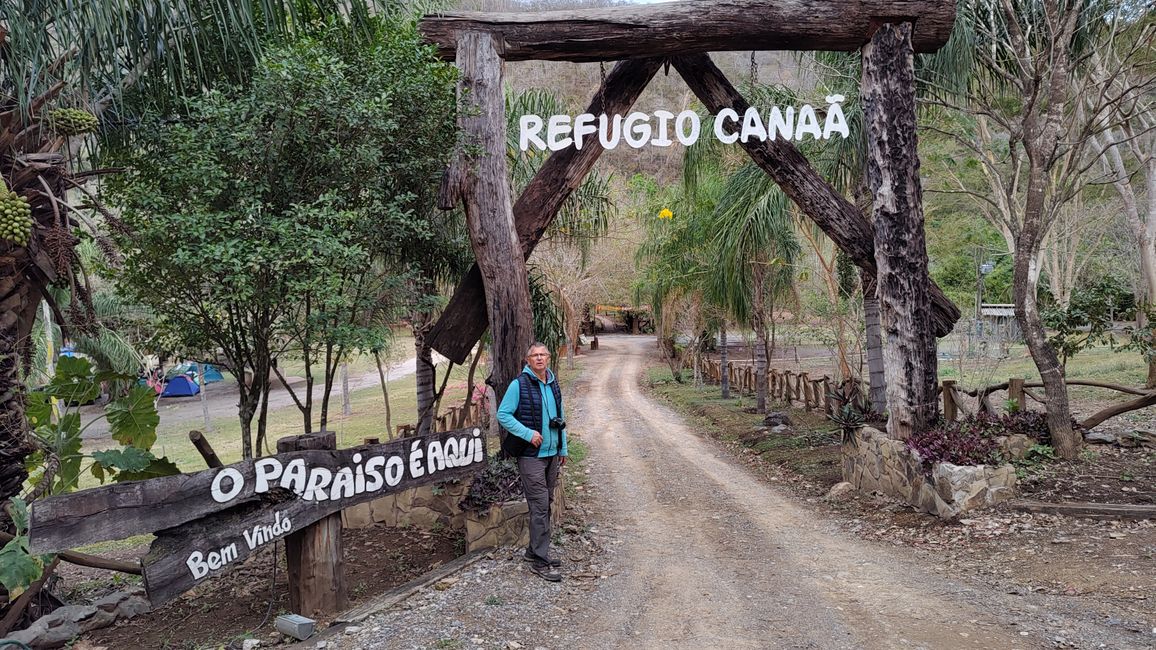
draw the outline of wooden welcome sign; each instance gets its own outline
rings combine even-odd
[[[142,563],[145,588],[154,607],[238,564],[258,549],[341,510],[395,492],[475,473],[484,466],[487,456],[484,437],[477,427],[400,439],[388,443],[337,450],[313,450],[284,453],[194,473],[110,485],[40,500],[31,506],[29,535],[32,551],[42,554],[157,531],[157,538]]]

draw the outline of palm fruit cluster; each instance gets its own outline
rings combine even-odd
[[[0,238],[20,246],[27,246],[31,235],[33,224],[30,205],[27,200],[0,184]]]
[[[68,108],[54,109],[48,113],[48,121],[52,129],[57,133],[70,136],[77,135],[94,131],[98,124],[98,119],[91,113],[82,109]]]

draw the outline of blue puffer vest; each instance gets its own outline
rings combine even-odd
[[[539,380],[529,373],[524,372],[517,377],[519,396],[518,408],[513,417],[529,429],[539,431],[543,436],[554,435],[558,436],[557,448],[561,449],[562,430],[550,430],[542,431],[543,423],[543,402],[541,393],[538,387]],[[526,456],[531,457],[537,456],[539,449],[517,436],[507,432],[501,448],[510,457]],[[558,415],[562,413],[562,396],[556,380],[548,384],[551,390],[558,409]]]

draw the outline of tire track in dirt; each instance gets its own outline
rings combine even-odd
[[[572,421],[590,443],[593,495],[619,540],[617,575],[605,582],[594,629],[585,629],[579,641],[583,647],[786,648],[1033,648],[1033,644],[982,606],[982,594],[929,572],[885,549],[854,541],[772,489],[690,430],[675,413],[644,396],[637,383],[643,360],[654,344],[650,338],[614,337],[587,359],[588,388],[570,411]]]

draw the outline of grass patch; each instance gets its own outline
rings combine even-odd
[[[331,396],[327,428],[337,433],[337,448],[354,446],[367,437],[377,437],[384,441],[392,439],[385,425],[384,397],[380,386],[350,391],[351,415],[342,416],[342,402],[338,385]],[[168,456],[184,473],[206,469],[205,463],[188,439],[189,422],[178,422],[165,425],[162,403],[162,420],[153,452],[158,456]],[[416,388],[414,375],[388,381],[392,427],[413,423],[417,420]],[[214,428],[206,436],[223,462],[227,464],[241,460],[240,425],[237,417],[227,419],[217,418],[213,420]],[[269,450],[275,451],[276,440],[281,437],[300,434],[303,430],[303,416],[294,405],[270,411],[268,416],[267,435]],[[449,406],[464,404],[468,371],[468,366],[454,366],[442,400],[441,413],[447,411]],[[95,451],[120,447],[113,440],[105,438],[85,441],[83,452],[89,454]],[[80,477],[80,489],[98,486],[99,482],[86,469]],[[481,383],[489,370],[480,364],[475,375],[475,381]],[[318,401],[314,406],[314,431],[319,426],[320,406]],[[439,367],[439,386],[445,366]]]
[[[1025,345],[1012,346],[1007,358],[995,359],[940,360],[939,365],[939,379],[954,379],[960,381],[969,388],[1005,382],[1008,378],[1023,378],[1030,382],[1038,382],[1041,377]],[[1147,376],[1147,366],[1142,357],[1134,351],[1117,352],[1107,347],[1097,347],[1081,352],[1069,360],[1066,366],[1066,378],[1071,379],[1082,379],[1115,383],[1136,387],[1144,386]],[[1098,389],[1072,387],[1071,391],[1096,391],[1091,394],[1109,398],[1113,393]]]
[[[753,403],[753,398],[736,396],[730,399],[723,399],[718,385],[695,388],[691,382],[681,383],[675,382],[668,367],[656,364],[646,369],[643,380],[653,395],[662,400],[686,417],[693,427],[748,453],[758,455],[761,461],[782,467],[790,473],[807,481],[813,481],[821,491],[841,479],[837,428],[821,414],[773,403],[767,409],[787,412],[793,425],[781,433],[756,431],[762,425],[763,415],[748,413],[742,410]]]

